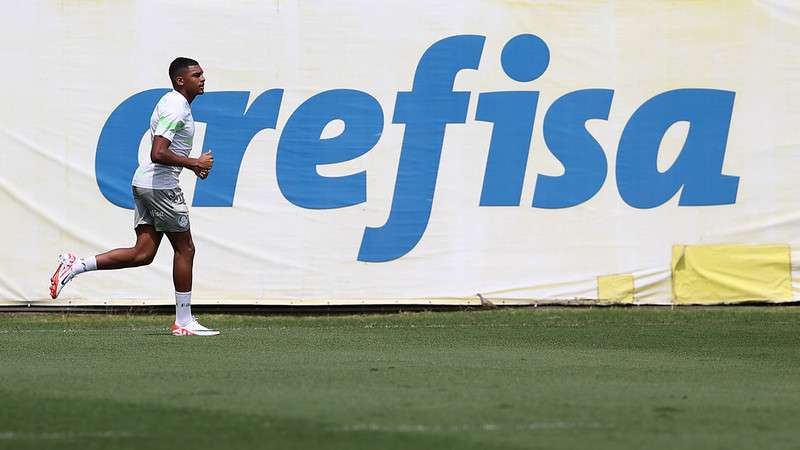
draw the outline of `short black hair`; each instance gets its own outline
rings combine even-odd
[[[198,62],[192,59],[184,57],[179,57],[172,61],[169,67],[169,76],[173,85],[175,82],[175,78],[181,74],[184,70],[191,66],[195,66],[200,64]]]

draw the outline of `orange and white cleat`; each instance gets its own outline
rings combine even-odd
[[[51,278],[50,294],[53,299],[56,299],[65,285],[74,278],[74,274],[72,268],[76,260],[76,256],[70,252],[65,254],[60,254],[58,257],[59,264],[55,272]]]
[[[172,326],[171,331],[174,336],[215,336],[221,333],[217,330],[213,330],[201,325],[197,320],[196,317],[192,317],[192,320],[188,323],[184,325],[179,325],[176,321]]]

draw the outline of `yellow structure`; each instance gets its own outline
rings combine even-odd
[[[791,251],[789,245],[674,245],[672,252],[672,277],[674,300],[675,304],[709,304],[752,300],[757,301],[788,301],[792,300],[791,279]]]
[[[619,275],[600,276],[597,278],[598,294],[598,300],[602,303],[633,303],[634,299],[634,282],[633,275],[629,274],[621,274]]]

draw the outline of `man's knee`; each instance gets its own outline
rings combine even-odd
[[[148,249],[140,250],[138,248],[134,258],[134,262],[136,266],[142,266],[151,264],[154,259],[156,252]]]
[[[137,243],[133,250],[134,250],[133,264],[136,266],[142,266],[151,264],[155,257],[157,249],[157,247],[150,245],[146,243]]]
[[[167,234],[175,252],[176,256],[185,260],[192,260],[195,255],[195,246],[191,234],[188,232],[180,232],[182,233]]]
[[[194,242],[190,240],[179,251],[185,257],[189,259],[193,259],[195,255],[195,247],[193,243]]]

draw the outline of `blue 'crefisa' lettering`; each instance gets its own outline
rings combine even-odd
[[[721,174],[736,93],[723,90],[687,88],[661,93],[646,101],[629,119],[620,138],[616,158],[616,184],[622,200],[633,208],[654,208],[666,203],[680,191],[679,206],[728,205],[736,202],[739,177]],[[486,37],[460,34],[440,40],[427,49],[418,62],[411,90],[397,94],[392,123],[405,125],[391,207],[383,227],[366,227],[356,259],[367,262],[386,262],[405,256],[421,241],[430,219],[447,124],[465,124],[471,92],[454,90],[455,79],[462,69],[478,70]],[[379,140],[384,128],[383,109],[372,95],[354,89],[334,89],[311,96],[291,114],[281,134],[276,152],[276,179],[282,195],[295,206],[313,209],[343,208],[365,202],[367,198],[366,171],[335,177],[319,175],[318,166],[349,161],[369,152]],[[591,200],[605,184],[608,171],[607,153],[586,128],[587,120],[608,120],[614,95],[612,89],[588,88],[563,94],[544,113],[543,136],[548,149],[565,168],[562,176],[537,175],[531,207],[551,209],[570,208]],[[247,107],[250,92],[211,92],[197,98],[192,107],[195,120],[207,124],[203,147],[215,151],[214,175],[195,187],[193,206],[233,206],[241,163],[250,141],[260,130],[275,129],[284,90],[274,89],[263,92]],[[479,207],[519,207],[539,100],[539,91],[516,90],[479,93],[475,120],[492,123]],[[133,209],[130,181],[136,168],[139,145],[155,105],[168,89],[152,89],[130,96],[112,112],[101,131],[97,146],[95,170],[98,186],[104,197],[117,206]],[[543,76],[551,60],[547,44],[537,36],[525,34],[512,37],[502,49],[500,63],[504,73],[515,82],[529,83]],[[669,169],[661,173],[657,166],[659,148],[666,131],[677,122],[689,122],[689,133],[679,155]],[[344,129],[338,136],[322,138],[324,128],[334,120],[344,121]]]
[[[214,150],[215,159],[214,176],[196,185],[193,206],[232,206],[240,165],[248,144],[259,130],[275,127],[283,90],[276,89],[263,92],[245,113],[249,92],[214,92],[198,97],[192,106],[193,117],[198,121],[208,123],[204,144],[205,148]],[[118,206],[129,209],[134,207],[130,183],[138,164],[138,149],[142,136],[149,128],[150,116],[158,101],[170,89],[153,89],[131,96],[112,112],[101,132],[96,152],[96,179],[101,192],[109,201]]]
[[[637,208],[654,208],[666,202],[683,186],[679,202],[680,206],[703,206],[735,203],[739,178],[721,174],[735,96],[735,92],[706,89],[680,89],[659,94],[645,103],[633,114],[624,130],[619,143],[616,170],[619,193],[626,203]],[[669,170],[661,174],[657,168],[657,157],[661,140],[670,126],[678,121],[689,121],[690,127],[686,141],[677,159]]]
[[[532,135],[539,93],[526,91],[480,93],[475,119],[493,123],[493,128],[485,171],[480,206],[519,206]],[[549,63],[549,50],[542,39],[532,35],[519,35],[507,42],[501,54],[501,64],[504,71],[510,78],[520,82],[534,81],[544,73]]]
[[[195,120],[207,123],[207,128],[204,140],[204,149],[212,149],[214,156],[214,176],[210,176],[202,183],[196,184],[192,206],[232,206],[241,163],[248,145],[255,135],[262,130],[275,128],[283,92],[283,89],[273,89],[260,94],[245,112],[250,92],[213,92],[197,97],[192,106],[192,113]]]
[[[298,206],[311,209],[329,209],[355,205],[366,201],[366,171],[342,177],[323,177],[318,174],[317,165],[338,163],[354,159],[370,150],[379,141],[383,128],[383,111],[377,100],[364,92],[353,90],[339,89],[324,92],[309,98],[292,114],[282,132],[277,151],[276,172],[279,188],[286,199]],[[344,131],[336,137],[321,139],[322,133],[328,123],[336,119],[344,121]]]
[[[131,181],[138,164],[138,148],[143,135],[149,128],[150,115],[159,99],[170,90],[166,89],[153,89],[133,95],[124,101],[110,115],[101,131],[96,151],[95,166],[96,179],[100,190],[104,197],[112,203],[123,208],[133,209],[134,205],[131,188]]]
[[[545,142],[552,153],[564,165],[565,174],[555,177],[540,174],[537,178],[532,206],[542,208],[566,208],[578,205],[592,198],[601,188],[606,178],[607,170],[607,160],[602,147],[586,129],[585,124],[588,120],[595,119],[607,120],[611,105],[613,94],[613,90],[597,89],[587,89],[566,94],[555,101],[547,112],[543,127]]]
[[[447,38],[432,45],[421,58],[417,67],[411,92],[401,92],[397,94],[393,123],[406,124],[391,210],[386,224],[379,228],[366,228],[357,260],[372,262],[382,262],[398,258],[409,252],[419,241],[427,226],[431,211],[446,124],[465,123],[470,92],[453,92],[454,77],[463,69],[477,69],[482,51],[485,38],[481,36],[464,35]]]

